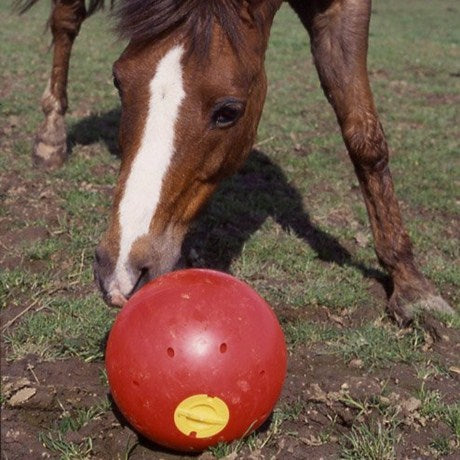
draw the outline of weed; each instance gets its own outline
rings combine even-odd
[[[90,421],[96,419],[105,413],[111,408],[111,404],[108,400],[104,400],[98,404],[87,408],[82,408],[78,409],[71,414],[65,414],[59,422],[57,430],[61,433],[64,434],[70,431],[77,431]]]
[[[129,460],[129,459],[135,448],[139,445],[139,441],[138,436],[134,437],[134,441],[131,441],[131,435],[127,438],[125,450],[124,450],[122,459],[125,460]]]
[[[99,370],[99,380],[102,386],[107,387],[108,385],[108,379],[107,372],[105,368],[103,368]]]
[[[460,403],[445,406],[443,417],[444,421],[449,425],[452,430],[458,444],[460,444]]]
[[[419,331],[415,329],[404,335],[399,334],[397,329],[392,327],[385,328],[381,326],[366,325],[360,328],[344,331],[333,346],[337,353],[343,356],[347,362],[354,358],[360,358],[368,367],[384,367],[393,362],[397,362],[416,363],[424,359],[420,349],[424,342],[423,336]]]
[[[420,390],[418,391],[417,396],[421,402],[420,412],[422,416],[427,417],[431,419],[436,419],[442,416],[444,410],[444,406],[441,400],[441,396],[438,391],[434,391],[426,390],[425,386],[425,382],[423,382]]]
[[[433,440],[430,444],[430,446],[438,455],[445,456],[451,453],[451,447],[449,441],[449,439],[445,437],[438,437]]]
[[[55,428],[48,432],[39,434],[39,439],[43,446],[51,451],[60,455],[62,460],[83,460],[91,457],[92,448],[92,437],[86,437],[80,442],[71,442],[66,439],[66,434],[70,432],[76,432],[89,422],[98,418],[110,409],[111,405],[109,401],[105,399],[94,405],[87,408],[80,408],[70,413],[63,408],[63,411],[60,419],[56,424]]]
[[[30,352],[46,358],[52,358],[70,356],[77,356],[87,361],[91,361],[102,358],[105,337],[111,325],[112,320],[100,299],[93,294],[88,297],[74,300],[63,297],[57,297],[49,300],[50,304],[46,310],[25,316],[21,324],[5,336],[5,340],[11,347],[10,357],[20,358]]]
[[[273,416],[270,422],[268,429],[260,433],[256,431],[247,436],[230,443],[220,443],[208,449],[215,457],[220,458],[232,455],[239,455],[244,449],[248,449],[250,453],[262,449],[273,442],[276,437],[280,435],[280,428],[283,421],[283,415],[278,412],[274,412]]]
[[[0,270],[0,303],[1,309],[18,303],[18,299],[22,299],[24,297],[36,297],[38,293],[43,293],[50,289],[53,282],[53,278],[48,270],[35,274],[18,267],[11,270]]]
[[[385,427],[381,424],[377,422],[377,426],[373,428],[363,424],[352,428],[350,435],[345,435],[342,446],[341,457],[345,460],[392,460],[396,458],[394,446],[396,441],[395,435],[393,430]]]
[[[85,460],[90,458],[93,447],[92,444],[92,439],[89,437],[85,438],[81,443],[76,443],[65,440],[62,434],[58,432],[59,433],[39,433],[39,439],[43,446],[53,452],[60,455],[61,460]]]
[[[420,411],[421,415],[434,420],[441,420],[451,428],[456,443],[460,445],[460,403],[447,404],[443,402],[439,391],[426,390],[425,386],[425,382],[423,382],[421,387],[417,394],[418,397],[421,401]]]
[[[288,323],[284,326],[284,330],[288,344],[293,348],[300,344],[306,344],[321,341],[330,341],[340,337],[340,331],[330,326],[320,325],[312,322],[300,321]]]
[[[63,243],[57,239],[53,238],[49,238],[45,240],[37,242],[25,249],[24,255],[28,257],[32,260],[48,260],[51,256],[59,251],[63,247]]]
[[[296,401],[290,403],[290,404],[286,403],[282,404],[275,409],[274,414],[276,414],[276,419],[282,422],[290,420],[298,420],[301,414],[305,411],[306,405],[305,401],[299,397]]]

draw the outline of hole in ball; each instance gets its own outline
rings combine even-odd
[[[197,432],[195,431],[191,431],[193,432],[190,432],[189,436],[193,438],[196,438],[197,436]]]
[[[261,370],[259,373],[260,376],[264,376],[265,374],[265,370]]]
[[[222,343],[220,346],[220,351],[221,353],[225,353],[227,350],[227,345],[226,343]]]
[[[139,382],[135,380],[134,379],[132,383],[136,386],[139,386]]]
[[[175,353],[173,348],[169,347],[167,350],[167,352],[168,356],[172,358],[173,357],[175,356]]]

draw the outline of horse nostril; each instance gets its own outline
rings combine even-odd
[[[93,266],[94,278],[103,294],[107,294],[107,289],[105,285],[108,279],[113,271],[113,264],[109,252],[103,247],[99,246],[95,252],[95,257]]]
[[[138,278],[132,290],[132,294],[138,290],[147,283],[150,279],[149,269],[146,267],[144,267],[139,270],[140,273]]]
[[[103,267],[109,267],[111,263],[110,255],[109,255],[107,250],[100,246],[96,249],[95,254],[95,261],[98,266]]]

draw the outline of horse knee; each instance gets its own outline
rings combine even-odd
[[[62,0],[57,2],[52,12],[50,20],[50,27],[55,41],[58,34],[63,34],[73,41],[75,39],[79,32],[81,25],[85,19],[87,14],[84,0]]]
[[[388,165],[389,157],[388,148],[382,127],[376,115],[370,114],[366,117],[350,118],[343,124],[343,137],[351,158],[355,166],[360,169],[364,169],[373,171],[385,169]]]

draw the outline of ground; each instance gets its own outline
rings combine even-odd
[[[244,440],[210,449],[198,458],[363,459],[403,459],[460,458],[460,317],[420,319],[411,328],[400,330],[384,312],[391,286],[375,259],[365,208],[332,112],[322,95],[308,50],[308,38],[292,12],[285,6],[275,20],[267,62],[269,92],[255,151],[241,172],[224,182],[184,244],[184,256],[189,265],[210,267],[227,271],[251,283],[274,308],[285,332],[289,351],[288,373],[281,399],[265,427]],[[117,154],[118,99],[111,81],[111,65],[123,47],[108,30],[105,12],[85,22],[75,48],[70,73],[68,126],[71,157],[62,169],[48,173],[32,167],[30,154],[34,130],[42,119],[38,103],[49,73],[49,35],[42,34],[49,4],[43,1],[22,18],[10,13],[8,2],[1,2],[0,11],[2,77],[0,87],[0,291],[2,326],[1,361],[2,453],[4,460],[51,458],[76,459],[172,459],[181,457],[142,440],[125,422],[110,399],[103,360],[105,340],[116,313],[104,305],[93,283],[91,266],[94,249],[105,227],[119,161]],[[459,311],[459,262],[458,175],[460,79],[460,51],[459,6],[455,0],[439,2],[376,0],[371,25],[369,67],[376,100],[392,151],[392,170],[405,221],[415,247],[418,263],[446,300]]]

